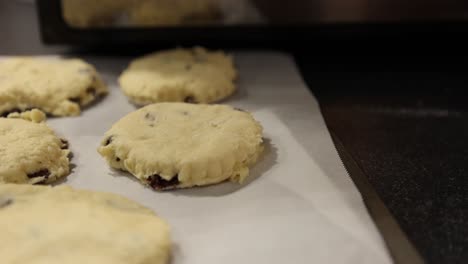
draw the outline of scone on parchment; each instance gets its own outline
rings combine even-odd
[[[114,124],[110,130],[106,133],[98,150],[111,167],[129,172],[146,185],[159,190],[163,189],[180,188],[213,184],[228,180],[241,183],[249,174],[249,167],[256,162],[263,149],[262,138],[262,127],[249,113],[224,105],[214,105],[179,103],[157,103],[142,108],[127,115]]]
[[[48,114],[55,116],[75,116],[80,114],[82,107],[87,105],[93,101],[98,97],[107,93],[107,88],[93,66],[79,59],[60,59],[28,57],[13,57],[0,61],[0,116],[5,116],[13,112],[19,112],[26,111],[30,109],[37,108]]]
[[[114,194],[73,189],[68,186],[53,187],[10,184],[1,184],[0,189],[0,252],[2,264],[26,263],[31,264],[134,264],[168,264],[170,249],[170,241],[168,225],[150,210],[137,203],[118,195]]]
[[[157,52],[147,55],[132,61],[127,69],[123,72],[119,78],[119,83],[124,94],[134,103],[138,105],[144,105],[161,102],[213,103],[227,97],[233,93],[236,88],[235,81],[237,74],[232,57],[220,51],[209,51],[201,47],[197,47],[192,49],[176,49]]]
[[[50,183],[68,175],[70,171],[68,142],[58,137],[51,128],[45,124],[45,114],[36,109],[21,113],[12,113],[6,118],[0,117],[0,184],[7,183],[24,183],[28,184],[45,183]]]

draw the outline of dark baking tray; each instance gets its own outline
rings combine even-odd
[[[401,263],[413,263],[418,260],[412,249],[387,214],[391,213],[426,263],[468,263],[468,105],[465,91],[468,86],[468,61],[464,55],[452,56],[376,56],[372,57],[352,56],[321,56],[315,53],[312,58],[302,53],[296,56],[303,75],[308,85],[319,99],[323,115],[345,166],[359,189],[396,262]]]
[[[115,27],[82,29],[69,27],[63,19],[61,9],[61,0],[36,0],[42,43],[51,44],[64,44],[79,47],[103,48],[107,51],[135,50],[144,46],[154,49],[180,45],[184,46],[201,45],[209,47],[236,48],[261,48],[302,49],[327,50],[336,49],[352,52],[356,49],[375,50],[387,52],[393,52],[397,49],[396,45],[406,50],[411,47],[418,49],[447,47],[464,47],[468,42],[464,39],[468,34],[468,20],[430,17],[412,21],[407,20],[384,22],[377,20],[368,20],[364,17],[359,21],[348,23],[336,22],[324,20],[312,20],[308,23],[296,23],[260,25],[234,25],[191,27],[169,27],[147,28],[143,27],[119,28]],[[460,9],[466,9],[466,5],[461,5]],[[307,14],[301,13],[297,15],[305,16]]]

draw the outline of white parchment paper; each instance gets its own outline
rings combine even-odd
[[[117,193],[135,200],[151,208],[168,221],[172,227],[173,249],[173,264],[266,263],[271,264],[298,263],[392,263],[380,236],[366,210],[359,194],[340,161],[323,120],[316,101],[303,82],[291,57],[287,54],[263,52],[239,52],[234,54],[240,74],[239,91],[232,97],[222,102],[250,111],[263,124],[266,141],[266,152],[258,164],[252,168],[251,175],[243,186],[227,182],[214,186],[166,192],[152,191],[122,172],[113,171],[98,154],[96,150],[105,131],[121,117],[135,109],[118,89],[117,78],[130,59],[104,57],[84,58],[96,66],[110,86],[110,94],[101,101],[85,110],[80,117],[64,118],[52,118],[47,121],[59,134],[69,140],[74,156],[72,161],[76,166],[73,173],[61,184],[69,184],[75,187]]]

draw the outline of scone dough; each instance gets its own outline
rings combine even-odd
[[[111,167],[129,172],[145,184],[157,189],[181,188],[213,184],[229,179],[235,182],[242,182],[249,173],[249,166],[254,164],[263,149],[262,140],[262,126],[248,113],[223,105],[200,105],[184,103],[159,103],[149,105],[129,114],[114,124],[106,134],[98,150],[101,155],[107,160]]]
[[[6,116],[8,113],[29,110],[27,109],[38,108],[47,113],[56,116],[72,116],[79,115],[82,107],[92,102],[97,97],[106,93],[107,88],[92,65],[88,64],[81,60],[77,59],[63,59],[20,57],[14,57],[12,58],[0,61],[0,115]]]
[[[0,183],[27,183],[31,184],[42,183],[49,183],[54,181],[69,174],[69,154],[68,143],[66,140],[58,138],[56,134],[43,122],[45,119],[45,114],[38,110],[34,110],[26,112],[10,114],[8,118],[0,118]]]
[[[115,194],[78,190],[65,186],[58,187],[3,184],[0,188],[0,247],[1,263],[6,264],[20,263],[37,264],[130,264],[167,264],[170,250],[170,241],[168,225],[150,210],[130,200]]]
[[[135,5],[135,3],[142,1],[140,0],[136,1],[128,0],[62,0],[62,12],[64,19],[70,26],[79,28],[96,27],[111,26],[118,25],[119,18],[125,17],[125,11]]]
[[[232,94],[235,90],[235,81],[237,73],[234,67],[232,58],[221,51],[211,52],[201,47],[197,47],[192,49],[179,49],[157,52],[135,60],[130,65],[122,74],[119,79],[120,85],[124,93],[134,103],[140,105],[145,105],[158,102],[175,102],[208,103],[214,102],[222,99]]]
[[[75,0],[62,0],[62,13],[65,21],[72,27],[82,28],[105,27],[114,26],[121,27],[134,26],[138,27],[143,26],[165,26],[183,24],[195,24],[213,22],[218,22],[222,15],[219,0],[198,0],[194,1],[180,0]]]
[[[179,0],[142,0],[136,2],[129,12],[129,24],[137,26],[170,26],[182,24],[195,24],[215,22],[220,19],[222,14],[219,0],[199,0],[195,1]]]

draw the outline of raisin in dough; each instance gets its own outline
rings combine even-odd
[[[58,187],[5,184],[0,186],[0,249],[1,263],[6,264],[20,263],[37,264],[130,264],[167,264],[170,250],[169,228],[165,222],[159,218],[150,210],[137,203],[115,194],[78,190],[73,189],[67,185]]]
[[[43,58],[21,57],[13,57],[0,62],[0,115],[6,116],[8,113],[29,110],[27,109],[38,108],[47,113],[56,116],[72,116],[79,115],[82,107],[92,102],[97,97],[106,93],[107,88],[98,75],[94,67],[78,59],[59,59]]]
[[[229,179],[235,182],[241,182],[249,175],[249,166],[254,164],[263,149],[262,140],[262,127],[249,113],[237,110],[229,106],[221,105],[201,105],[182,103],[159,103],[149,105],[129,114],[114,124],[106,134],[98,151],[113,168],[128,171],[145,184],[157,189],[181,188],[213,184]]]
[[[237,74],[233,64],[232,58],[222,52],[212,52],[208,51],[203,48],[198,47],[191,49],[179,49],[157,52],[135,60],[130,65],[122,74],[119,79],[120,85],[125,95],[134,103],[138,105],[145,105],[158,102],[175,102],[208,103],[214,102],[222,99],[232,94],[235,90],[235,86],[234,82]]]
[[[49,183],[54,181],[69,174],[69,153],[67,140],[60,139],[43,121],[45,120],[45,114],[38,110],[33,110],[19,114],[17,113],[10,114],[8,118],[0,118],[0,183],[27,183],[31,184],[40,183]]]

